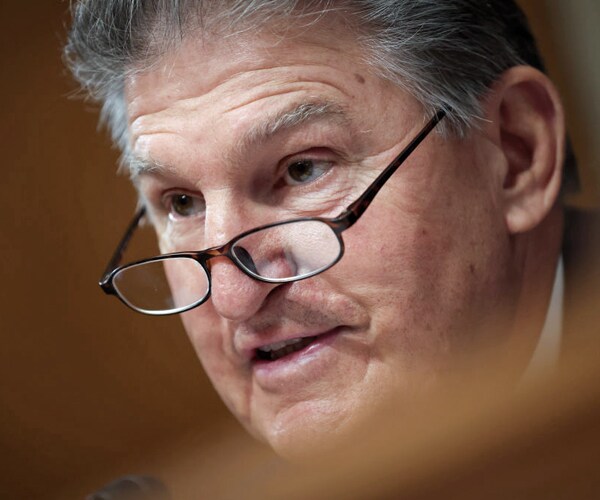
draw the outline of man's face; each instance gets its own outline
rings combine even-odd
[[[448,373],[459,354],[472,347],[479,327],[488,324],[500,305],[498,297],[509,296],[511,249],[501,207],[502,167],[496,148],[477,132],[462,140],[444,139],[433,132],[392,177],[357,224],[344,233],[345,255],[335,267],[311,279],[287,284],[267,284],[250,279],[225,258],[211,261],[212,296],[205,304],[182,315],[183,323],[204,367],[226,404],[242,423],[282,453],[292,452],[298,445],[341,433],[366,411],[392,395],[409,397]],[[259,225],[306,215],[335,216],[353,200],[419,131],[429,118],[409,94],[373,75],[364,62],[359,48],[333,27],[329,31],[309,32],[283,40],[267,33],[200,41],[191,39],[149,71],[128,80],[127,93],[133,152],[156,167],[138,174],[136,182],[158,232],[162,250],[197,250],[224,243],[239,233]],[[301,349],[271,361],[261,359],[257,350],[283,341],[310,337]],[[174,277],[173,288],[185,285]]]

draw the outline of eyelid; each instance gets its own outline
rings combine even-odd
[[[143,182],[137,182],[137,188],[142,199],[144,199],[148,207],[156,211],[164,210],[165,206],[165,199],[170,195],[179,193],[194,197],[203,197],[202,193],[193,187],[184,187],[186,183],[175,180],[164,179],[153,176],[144,176]],[[143,179],[137,178],[141,181]]]

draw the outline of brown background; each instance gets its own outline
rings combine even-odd
[[[134,192],[125,178],[115,177],[116,155],[104,133],[96,133],[97,114],[90,105],[68,98],[74,87],[61,64],[60,47],[64,37],[68,3],[26,1],[3,4],[0,30],[3,72],[0,134],[3,166],[0,176],[0,381],[0,499],[59,498],[66,488],[88,493],[117,475],[141,471],[144,461],[170,443],[193,438],[200,445],[213,443],[235,426],[208,383],[176,318],[149,318],[129,312],[115,300],[105,298],[97,286],[97,279],[135,206]],[[564,94],[575,148],[582,165],[583,193],[570,201],[583,208],[597,204],[600,155],[597,133],[600,128],[600,66],[597,62],[600,44],[596,27],[600,18],[599,1],[531,0],[523,3],[530,13],[552,73]]]

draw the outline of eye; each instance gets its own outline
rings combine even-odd
[[[304,159],[300,159],[288,164],[284,176],[287,183],[291,185],[298,185],[308,183],[313,181],[325,174],[332,167],[332,162],[324,160]]]
[[[183,217],[191,217],[203,213],[205,209],[205,203],[202,198],[183,193],[172,193],[166,197],[166,203],[169,209],[169,215],[176,218]]]

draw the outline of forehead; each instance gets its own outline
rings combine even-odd
[[[377,134],[385,140],[387,134],[396,140],[407,131],[397,128],[396,124],[415,124],[420,106],[396,86],[374,75],[365,60],[365,54],[350,32],[334,22],[321,21],[319,26],[286,36],[267,31],[252,33],[248,32],[219,38],[189,36],[180,46],[166,54],[150,69],[130,76],[126,82],[126,97],[130,131],[130,148],[134,165],[176,165],[179,171],[195,171],[208,160],[214,165],[215,153],[227,160],[238,158],[246,145],[260,146],[261,142],[253,139],[270,139],[277,131],[320,120],[321,130],[326,134],[335,124],[340,134],[344,130],[346,139],[362,146],[364,137]],[[402,103],[390,111],[390,96]],[[318,143],[319,132],[313,127],[313,137]],[[236,161],[224,161],[220,165],[235,165]]]

